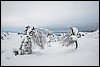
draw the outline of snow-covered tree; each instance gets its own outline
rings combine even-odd
[[[48,40],[47,43],[49,46],[50,47],[52,46],[50,44],[54,42],[56,42],[56,37],[53,33],[52,31],[49,31],[47,36]]]
[[[19,49],[20,49],[20,54],[22,55],[27,54],[31,54],[32,52],[32,45],[31,38],[29,36],[25,36],[27,37],[23,40]]]
[[[2,40],[7,39],[9,39],[9,32],[1,32],[1,38]]]
[[[44,47],[46,43],[46,35],[44,33],[45,29],[39,28],[33,26],[31,29],[30,26],[26,26],[25,31],[24,29],[24,34],[23,34],[21,39],[22,39],[21,43],[24,44],[25,44],[25,43],[27,40],[27,35],[29,37],[32,44],[31,48],[32,47],[35,48],[33,47],[38,46],[42,49],[44,49]],[[26,40],[26,41],[25,42],[25,40]]]
[[[79,32],[77,28],[75,27],[70,27],[70,31],[69,35],[65,36],[63,36],[62,41],[62,46],[68,46],[74,43],[76,44],[76,50],[78,47],[78,43],[77,43]]]

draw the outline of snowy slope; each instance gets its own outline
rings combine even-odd
[[[72,45],[68,47],[64,46],[63,48],[59,42],[51,43],[51,46],[53,47],[47,47],[46,45],[44,50],[42,50],[38,48],[34,49],[32,55],[26,55],[14,56],[14,53],[13,55],[12,50],[15,48],[19,48],[20,44],[20,37],[16,34],[11,34],[9,35],[9,39],[1,40],[1,65],[4,66],[99,66],[99,36],[98,32],[88,33],[86,35],[83,31],[82,33],[84,33],[85,35],[78,39],[79,46],[77,50],[75,50],[75,45]]]

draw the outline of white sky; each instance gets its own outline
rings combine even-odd
[[[33,26],[42,27],[53,27],[51,28],[57,27],[61,28],[66,26],[67,27],[69,25],[86,25],[95,23],[99,23],[99,1],[1,1],[1,26],[2,28],[11,27],[24,27],[29,24],[29,25]]]

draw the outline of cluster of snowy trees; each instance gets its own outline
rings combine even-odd
[[[69,30],[71,30],[67,33],[62,33],[59,35],[58,36],[56,35],[51,31],[47,29],[43,28],[39,28],[32,26],[34,27],[30,27],[29,25],[27,26],[26,26],[24,30],[21,32],[17,33],[21,38],[21,45],[20,45],[18,50],[14,50],[15,55],[21,54],[20,55],[28,54],[32,54],[33,49],[35,49],[37,47],[41,48],[39,49],[44,49],[45,45],[49,46],[47,47],[52,47],[51,44],[52,43],[57,42],[61,42],[59,43],[63,46],[67,46],[67,47],[72,44],[73,44],[77,47],[75,47],[77,50],[78,46],[78,38],[81,38],[79,37],[86,35],[84,34],[80,34],[78,29],[75,27],[69,27]],[[1,32],[1,40],[8,39],[9,39],[9,32]],[[99,29],[98,29],[95,31],[98,32],[99,35]]]
[[[49,44],[59,41],[60,41],[61,45],[64,46],[68,46],[73,43],[77,44],[76,45],[76,50],[78,46],[77,39],[78,37],[79,39],[80,35],[78,29],[75,27],[70,27],[70,33],[69,31],[68,35],[64,34],[61,34],[61,36],[57,36],[53,34],[53,32],[47,29],[43,28],[38,28],[33,26],[32,29],[30,26],[26,26],[24,30],[21,35],[21,41],[22,39],[21,44],[19,49],[19,53],[18,51],[14,51],[14,52],[16,55],[19,54],[23,55],[26,54],[31,54],[32,53],[32,49],[38,46],[39,47],[42,49],[44,49],[45,45],[48,45],[48,47],[53,47]]]

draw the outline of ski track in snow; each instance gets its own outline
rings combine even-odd
[[[1,65],[4,66],[98,66],[99,64],[99,35],[95,33],[88,33],[86,34],[80,38],[78,40],[79,45],[78,49],[75,50],[75,45],[72,45],[68,47],[64,46],[60,46],[62,45],[58,42],[52,43],[51,44],[52,47],[47,47],[47,45],[46,45],[44,50],[38,49],[40,48],[33,49],[33,53],[30,55],[24,55],[14,56],[13,51],[12,53],[12,49],[17,48],[19,48],[20,44],[20,38],[19,36],[15,34],[9,35],[9,37],[11,37],[11,38],[7,40],[7,39],[3,41],[2,39],[1,44]],[[10,36],[14,36],[12,37]]]

